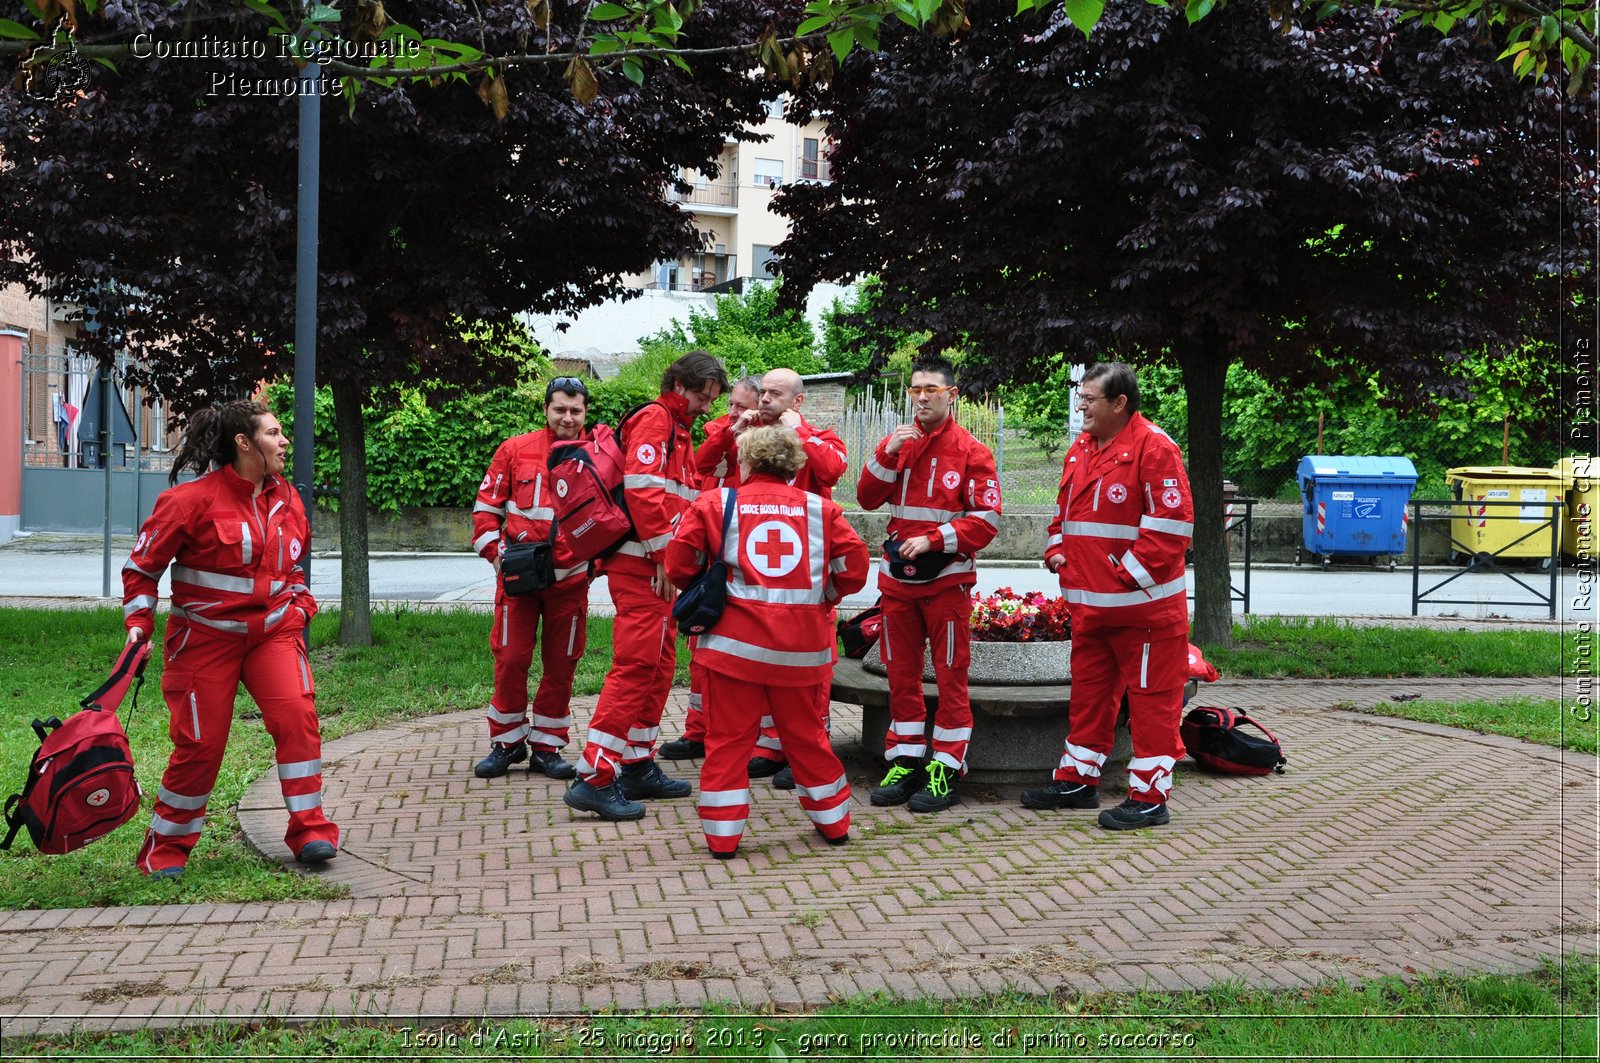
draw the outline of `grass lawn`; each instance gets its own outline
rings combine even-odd
[[[149,809],[102,841],[66,856],[40,857],[25,838],[0,859],[0,909],[329,898],[340,888],[285,870],[250,851],[240,838],[235,808],[249,783],[271,767],[271,745],[251,700],[241,693],[238,717],[191,869],[180,883],[152,883],[134,870],[132,863]],[[313,660],[324,736],[332,739],[398,719],[484,707],[490,698],[489,614],[398,611],[374,616],[374,646],[348,649],[336,645],[337,615],[319,615],[312,629]],[[1239,649],[1209,655],[1226,676],[1555,675],[1564,670],[1561,636],[1547,631],[1441,631],[1354,628],[1330,622],[1256,621],[1240,628]],[[99,684],[121,648],[122,629],[119,611],[0,610],[0,701],[8,707],[0,734],[0,784],[17,790],[38,743],[27,723],[36,716],[65,716],[75,709],[76,699]],[[1388,703],[1371,710],[1412,719],[1429,720],[1594,752],[1593,729],[1569,725],[1563,735],[1553,703],[1516,698],[1509,702]],[[159,661],[154,659],[129,733],[146,795],[154,794],[170,748],[159,684]],[[578,670],[576,693],[597,694],[610,661],[610,620],[589,623],[589,648]],[[687,684],[687,654],[680,647],[678,685]]]
[[[947,1058],[1030,1060],[1079,1059],[1595,1059],[1596,986],[1600,973],[1593,959],[1573,957],[1525,976],[1386,978],[1286,992],[1257,991],[1224,984],[1203,992],[990,997],[958,1001],[859,999],[793,1017],[708,1009],[702,1014],[603,1014],[579,1020],[466,1021],[421,1027],[324,1022],[294,1027],[271,1024],[203,1026],[171,1032],[7,1040],[6,1058],[279,1058],[334,1057],[353,1059],[689,1058],[762,1060],[866,1058],[904,1060]]]

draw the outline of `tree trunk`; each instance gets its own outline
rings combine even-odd
[[[332,387],[340,458],[340,489],[339,518],[342,561],[341,574],[340,644],[348,646],[372,645],[369,556],[366,516],[368,511],[363,402],[365,397],[364,389],[351,382],[337,382]]]
[[[1194,502],[1195,518],[1193,541],[1195,589],[1193,641],[1204,649],[1232,646],[1232,606],[1229,558],[1224,534],[1222,436],[1222,404],[1225,390],[1226,360],[1204,340],[1178,352],[1188,404],[1188,466]]]

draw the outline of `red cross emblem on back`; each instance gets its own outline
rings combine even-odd
[[[799,563],[803,550],[798,533],[787,524],[779,521],[768,521],[756,526],[746,543],[746,555],[752,566],[763,575],[771,577],[782,577],[792,572]]]

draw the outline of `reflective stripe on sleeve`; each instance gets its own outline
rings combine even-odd
[[[1193,523],[1150,516],[1142,516],[1139,524],[1140,528],[1187,537],[1192,537],[1193,529]]]
[[[473,547],[474,551],[481,554],[488,544],[499,538],[499,532],[495,530],[491,530],[484,533],[473,540]]]
[[[506,507],[502,505],[498,506],[489,504],[479,500],[474,506],[472,512],[477,513],[489,513],[503,517],[506,511]]]
[[[875,457],[867,459],[865,467],[869,473],[881,481],[892,484],[897,478],[897,472],[887,468],[878,462]]]
[[[1130,549],[1121,557],[1121,562],[1125,570],[1133,577],[1140,587],[1148,589],[1154,586],[1155,582],[1153,577]]]
[[[157,604],[157,597],[147,595],[141,595],[128,600],[124,605],[123,610],[125,618],[142,609],[154,609]]]
[[[137,572],[151,579],[159,580],[161,572],[151,572],[139,566],[130,558],[123,566],[124,571],[132,571]]]

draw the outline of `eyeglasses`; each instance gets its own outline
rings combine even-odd
[[[925,395],[930,397],[948,391],[952,392],[956,390],[955,386],[939,386],[924,385],[920,386],[908,386],[907,393],[910,397],[917,398]]]
[[[1087,406],[1103,400],[1105,396],[1097,395],[1091,395],[1080,392],[1078,397],[1080,406]]]
[[[555,377],[548,383],[546,391],[546,404],[548,405],[555,393],[560,392],[568,394],[580,394],[587,400],[589,396],[586,386],[580,378],[569,376]]]

